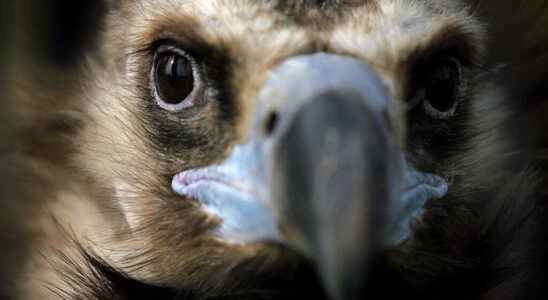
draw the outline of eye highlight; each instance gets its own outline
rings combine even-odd
[[[180,111],[184,109],[192,107],[199,99],[202,95],[203,89],[203,83],[202,74],[200,69],[194,58],[182,50],[172,46],[161,46],[156,51],[153,67],[151,72],[153,93],[157,103],[161,107],[170,111]]]

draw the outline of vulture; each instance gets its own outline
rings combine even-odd
[[[0,133],[0,205],[1,299],[123,300],[128,299],[332,299],[547,299],[548,210],[548,1],[442,0],[176,0],[22,1],[6,10],[8,23],[1,57],[9,72],[4,73]]]

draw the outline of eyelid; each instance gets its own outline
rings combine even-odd
[[[203,56],[199,50],[201,50],[199,45],[183,43],[184,42],[177,41],[171,38],[167,38],[158,38],[147,44],[145,49],[150,53],[156,54],[163,49],[173,49],[180,52],[185,54],[187,56],[191,56],[194,60],[199,61],[203,61]]]
[[[155,48],[154,55],[155,62],[160,53],[161,54],[168,53],[168,52],[175,53],[186,58],[191,62],[196,62],[193,55],[192,55],[186,51],[174,45],[164,44]]]

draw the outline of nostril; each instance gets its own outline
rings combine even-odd
[[[265,120],[264,127],[265,135],[268,136],[272,135],[276,129],[279,119],[278,113],[275,111],[273,111],[269,113]]]

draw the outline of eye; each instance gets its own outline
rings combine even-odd
[[[462,88],[462,68],[461,64],[457,59],[451,58],[442,58],[423,67],[421,71],[420,88],[416,98],[412,101],[414,105],[421,103],[426,113],[433,118],[441,119],[445,119],[454,115],[459,101]]]
[[[156,52],[152,74],[154,96],[159,106],[167,110],[174,111],[179,111],[193,106],[201,95],[203,85],[200,71],[198,65],[192,57],[182,50],[172,47],[160,47]]]

